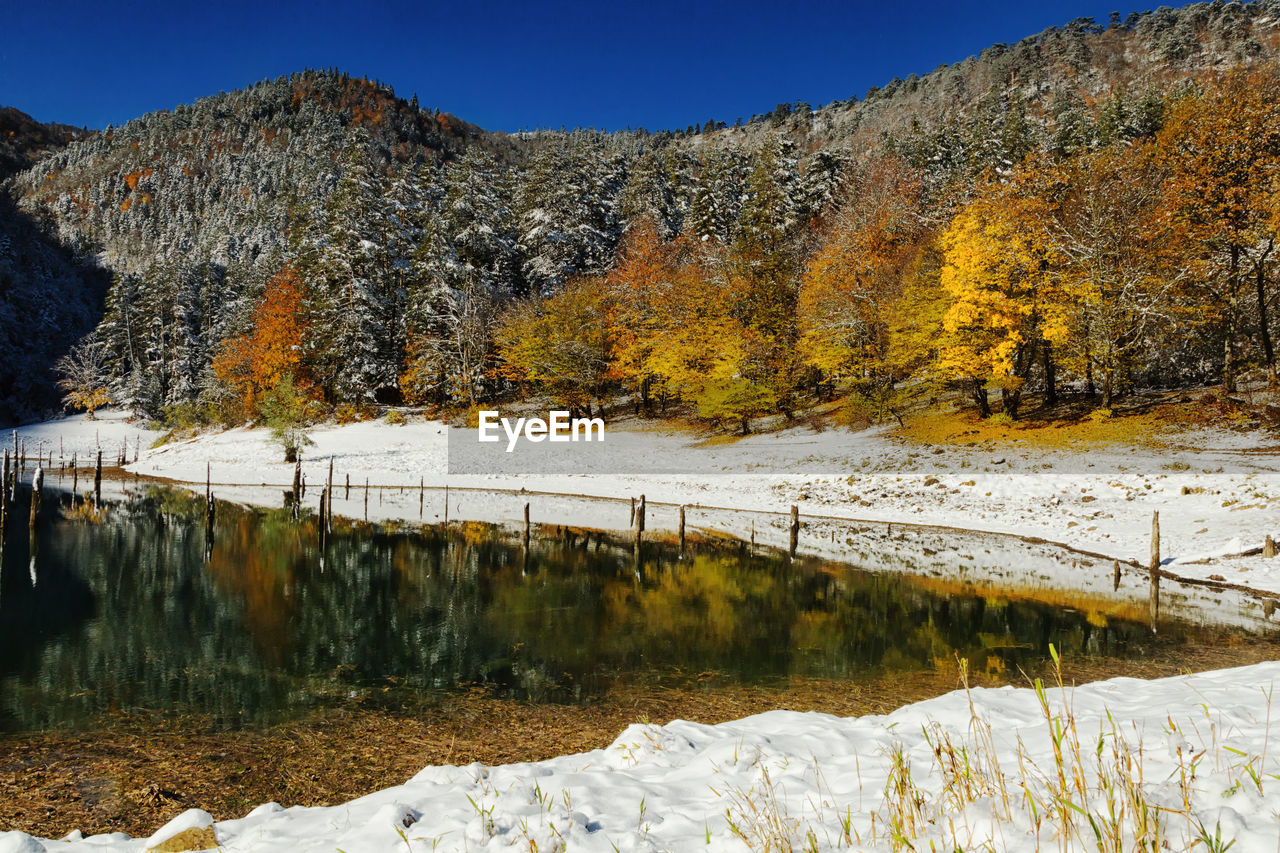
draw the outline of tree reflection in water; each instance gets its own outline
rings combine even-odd
[[[38,582],[31,584],[26,536],[9,536],[0,591],[0,726],[21,731],[68,725],[114,709],[203,714],[221,726],[264,725],[324,704],[368,700],[390,690],[417,692],[483,685],[495,694],[538,701],[586,701],[619,681],[758,683],[795,676],[853,682],[867,674],[951,667],[958,652],[977,670],[1002,671],[1044,656],[1051,641],[1069,655],[1140,655],[1151,641],[1146,627],[1027,601],[952,595],[911,578],[729,546],[693,543],[683,561],[672,547],[648,546],[638,572],[629,547],[596,534],[535,538],[526,558],[517,535],[480,523],[400,531],[336,522],[322,569],[315,518],[294,522],[286,512],[219,505],[213,551],[205,560],[202,499],[155,487],[112,509],[102,524],[63,519],[50,510],[39,534]]]

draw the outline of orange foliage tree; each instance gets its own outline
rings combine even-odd
[[[649,410],[655,385],[664,401],[668,390],[663,385],[664,377],[654,372],[653,359],[660,332],[671,323],[669,313],[678,288],[680,249],[678,245],[663,241],[654,222],[645,218],[628,232],[619,251],[617,263],[606,279],[615,309],[610,319],[613,326],[613,374],[632,385],[637,405]]]
[[[1226,391],[1235,391],[1238,341],[1247,326],[1243,317],[1251,283],[1256,289],[1257,328],[1271,386],[1277,385],[1276,362],[1267,313],[1269,267],[1275,260],[1276,227],[1275,208],[1280,192],[1280,72],[1235,70],[1203,92],[1189,95],[1175,103],[1159,138],[1171,174],[1165,184],[1166,203],[1180,234],[1179,242],[1191,251],[1186,263],[1194,270],[1192,300],[1203,309],[1211,321],[1220,323],[1224,336],[1223,383]]]
[[[308,385],[302,354],[304,341],[308,330],[306,287],[292,267],[287,265],[269,281],[253,313],[253,327],[249,332],[227,339],[213,364],[216,377],[237,396],[246,416],[256,415],[262,395],[287,381],[301,387]]]
[[[875,388],[893,384],[896,377],[890,361],[890,320],[917,256],[926,243],[926,228],[920,212],[920,181],[899,159],[888,158],[872,163],[854,176],[850,202],[841,214],[826,241],[812,257],[802,279],[799,299],[800,349],[806,361],[834,379],[851,380]]]

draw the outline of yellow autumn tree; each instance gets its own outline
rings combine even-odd
[[[666,383],[666,375],[654,369],[655,347],[664,329],[673,323],[672,304],[681,274],[680,265],[684,253],[682,245],[664,241],[652,220],[643,219],[629,230],[619,250],[617,262],[605,281],[611,295],[614,310],[611,316],[613,338],[612,373],[630,386],[638,413],[641,407],[650,412],[655,392],[664,406],[672,391]]]
[[[661,306],[660,319],[644,366],[667,393],[694,404],[699,417],[719,425],[736,424],[744,434],[750,431],[752,419],[779,408],[778,360],[779,348],[776,335],[750,325],[739,316],[744,295],[753,291],[735,257],[723,247],[711,246],[689,254],[672,270],[673,286]]]
[[[616,378],[612,371],[614,340],[613,303],[602,281],[595,277],[583,277],[572,281],[552,297],[524,301],[513,306],[499,322],[495,337],[505,376],[510,380],[539,389],[576,414],[582,411],[590,417],[593,403],[604,401],[609,383]]]
[[[1044,346],[1064,343],[1071,334],[1070,309],[1060,290],[1057,269],[1062,259],[1045,226],[1051,215],[1043,189],[1024,173],[1021,180],[1005,184],[988,184],[954,219],[940,240],[945,260],[939,280],[950,301],[944,318],[938,365],[941,374],[964,385],[984,416],[990,414],[988,387],[1000,389],[1005,414],[1016,419],[1022,394],[1038,354],[1045,354]]]

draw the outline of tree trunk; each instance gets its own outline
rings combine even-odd
[[[1267,367],[1268,387],[1274,390],[1279,385],[1273,344],[1269,328],[1266,295],[1266,259],[1270,252],[1269,248],[1258,260],[1256,268],[1256,282],[1258,305],[1258,315],[1260,335],[1264,353],[1265,362]]]
[[[1106,409],[1110,409],[1112,404],[1113,397],[1114,375],[1114,371],[1108,370],[1104,372],[1102,385],[1101,408]]]
[[[1017,420],[1021,397],[1021,389],[1013,389],[1001,388],[1001,396],[1003,407],[1003,412],[1012,419]]]
[[[1085,392],[1087,397],[1092,398],[1096,395],[1096,391],[1094,375],[1094,362],[1090,340],[1090,328],[1086,316],[1084,327],[1084,337],[1085,347],[1084,354],[1085,376],[1086,383]]]
[[[1042,350],[1042,364],[1044,373],[1045,391],[1045,401],[1047,405],[1052,406],[1057,404],[1059,400],[1056,388],[1056,368],[1052,356],[1050,344],[1044,343]]]
[[[1233,335],[1230,321],[1229,321],[1224,343],[1224,363],[1222,377],[1223,390],[1227,393],[1235,393],[1237,389],[1235,378]]]
[[[980,418],[986,418],[990,417],[992,413],[990,407],[987,389],[981,382],[975,380],[971,391],[973,399],[979,410]]]
[[[1229,293],[1227,311],[1224,346],[1224,361],[1222,381],[1224,393],[1235,393],[1237,389],[1235,370],[1234,347],[1234,336],[1237,320],[1237,292],[1239,285],[1239,261],[1240,249],[1238,245],[1231,245],[1228,281]]]

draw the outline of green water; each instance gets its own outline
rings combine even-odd
[[[915,579],[721,544],[694,544],[682,560],[672,547],[647,545],[638,566],[629,547],[599,535],[536,536],[526,555],[518,535],[479,524],[398,531],[341,524],[321,556],[314,519],[292,520],[285,510],[253,510],[220,503],[213,545],[207,554],[201,502],[181,492],[152,488],[110,508],[101,524],[66,519],[50,494],[33,561],[25,532],[8,534],[0,586],[0,728],[14,732],[87,724],[105,711],[205,715],[216,727],[259,726],[324,706],[479,686],[495,695],[539,701],[586,702],[620,681],[702,685],[778,683],[793,675],[844,682],[893,671],[929,670],[960,653],[977,669],[1007,668],[1044,658],[1051,642],[1071,656],[1128,657],[1145,654],[1152,640],[1146,626],[1112,619],[1099,627],[1078,613],[1043,604],[934,593]]]

